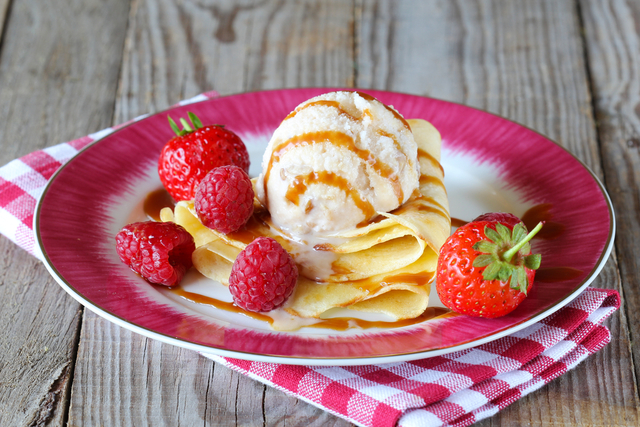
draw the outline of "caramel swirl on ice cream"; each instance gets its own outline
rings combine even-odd
[[[263,158],[263,172],[253,183],[256,194],[254,215],[244,227],[236,232],[225,234],[204,227],[197,218],[192,202],[180,201],[173,211],[166,212],[162,220],[172,220],[185,227],[194,237],[197,248],[193,256],[194,265],[203,275],[228,286],[229,274],[235,258],[257,236],[273,237],[292,255],[300,273],[294,292],[283,307],[265,314],[276,319],[283,313],[293,317],[293,322],[273,321],[273,329],[294,329],[333,315],[340,308],[386,316],[391,321],[418,318],[427,308],[431,282],[435,274],[439,250],[449,235],[451,222],[440,156],[441,136],[431,124],[421,119],[405,119],[394,109],[365,94],[354,92],[333,92],[313,98],[301,104],[285,118],[272,137]]]
[[[389,212],[406,202],[419,185],[419,171],[417,145],[408,124],[399,113],[370,96],[354,92],[332,92],[311,99],[303,103],[287,116],[272,136],[263,158],[263,170],[256,185],[257,197],[270,213],[274,225],[296,236],[315,235],[329,235],[349,230],[367,223],[381,212]]]

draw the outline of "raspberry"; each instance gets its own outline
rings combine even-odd
[[[242,227],[252,215],[254,193],[250,179],[242,169],[236,166],[223,166],[215,169],[207,174],[197,187],[195,198],[195,209],[202,223],[207,227],[225,234],[236,231]]]
[[[479,216],[472,221],[475,222],[487,221],[492,222],[498,222],[512,226],[512,227],[521,222],[521,219],[514,215],[510,213],[505,213],[501,212],[499,213],[486,213]]]
[[[256,312],[267,312],[282,305],[289,298],[297,282],[298,272],[297,266],[286,250],[274,239],[266,237],[259,237],[246,247],[238,256],[233,265],[229,281],[229,289],[236,305],[246,310]]]
[[[192,254],[195,249],[195,244],[192,236],[181,226],[171,222],[163,223],[149,221],[133,223],[126,226],[116,235],[116,249],[120,259],[134,271],[151,283],[172,286],[179,284],[185,273],[192,265]]]

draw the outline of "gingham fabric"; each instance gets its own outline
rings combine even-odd
[[[589,288],[570,304],[547,318],[514,334],[478,347],[445,355],[415,361],[376,365],[333,367],[284,365],[249,361],[205,355],[230,368],[306,401],[361,426],[401,426],[408,427],[449,425],[466,426],[492,415],[531,392],[536,390],[574,367],[588,356],[599,350],[610,341],[610,332],[600,324],[620,306],[619,294],[615,291]]]
[[[78,139],[34,152],[15,160],[0,168],[0,233],[4,235],[36,257],[43,259],[35,244],[35,237],[32,229],[36,204],[44,189],[48,180],[62,164],[69,160],[88,144],[109,134],[121,127],[132,122],[145,118],[149,114],[145,114],[119,125],[111,127]],[[218,93],[214,91],[209,91],[180,102],[174,105],[184,105],[217,97]]]
[[[296,366],[225,358],[209,354],[204,355],[232,369],[308,402],[360,426],[402,426],[407,427],[448,425],[465,426],[490,416],[569,370],[610,342],[610,332],[600,324],[620,306],[620,296],[615,290],[587,289],[570,304],[547,318],[512,335],[475,348],[421,360],[388,364],[344,367]],[[84,146],[114,131],[116,126],[73,141],[31,153],[0,168],[0,232],[33,255],[41,257],[36,247],[32,225],[35,206],[48,180],[59,167],[74,156]],[[209,92],[177,104],[183,105],[217,96],[216,92]]]

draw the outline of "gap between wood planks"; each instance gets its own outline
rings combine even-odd
[[[76,361],[78,356],[80,338],[84,322],[85,307],[80,304],[79,313],[79,324],[76,330],[76,335],[74,336],[73,347],[74,351],[73,351],[69,368],[70,372],[69,371],[68,385],[65,393],[64,394],[64,402],[62,421],[62,426],[67,426],[68,422],[72,388],[75,372]]]
[[[33,420],[29,423],[29,427],[45,427],[55,417],[57,409],[61,408],[63,412],[61,425],[66,426],[68,422],[70,399],[75,367],[78,351],[84,311],[84,306],[80,305],[77,314],[78,319],[75,323],[77,324],[76,331],[73,341],[73,350],[69,363],[63,366],[60,373],[52,383],[47,392],[39,404]]]
[[[13,4],[13,0],[0,0],[0,54],[2,53],[5,37],[7,29],[7,24],[10,14],[11,8]]]
[[[84,305],[80,304],[78,325],[73,341],[73,348],[70,363],[64,367],[60,375],[52,384],[47,394],[40,404],[40,410],[34,420],[28,427],[45,427],[54,416],[57,408],[61,408],[63,412],[61,426],[67,426],[69,421],[71,398],[81,335],[84,323],[85,311],[86,309]],[[116,91],[111,108],[112,114],[111,124],[115,127],[116,116],[115,112],[117,100],[122,90],[122,77],[123,69],[121,65],[118,71]],[[127,25],[125,29],[125,34],[128,33],[131,23],[137,9],[139,0],[131,0],[129,8],[129,16],[127,20]],[[0,40],[0,55],[2,48],[2,44],[7,26],[3,24],[8,20],[11,5],[13,4],[13,0],[5,0],[7,4],[3,18],[2,38]],[[124,63],[128,40],[125,36],[121,53],[122,55],[120,64]],[[67,375],[66,388],[64,379]],[[59,397],[62,391],[62,398]]]

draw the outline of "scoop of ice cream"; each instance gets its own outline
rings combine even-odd
[[[404,203],[419,186],[419,165],[417,159],[417,146],[408,124],[397,111],[366,94],[355,92],[332,92],[311,99],[301,104],[287,116],[273,134],[264,155],[262,165],[263,171],[256,184],[257,197],[267,207],[276,226],[294,235],[302,236],[306,235],[325,236],[352,229],[369,221],[380,212],[389,212]]]

